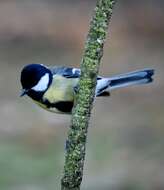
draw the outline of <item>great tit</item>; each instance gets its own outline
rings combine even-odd
[[[74,103],[77,91],[77,87],[80,74],[80,69],[76,68],[60,67],[55,67],[49,68],[41,64],[29,64],[22,69],[21,75],[21,79],[22,89],[21,96],[27,95],[36,103],[43,108],[49,111],[57,113],[63,113],[67,114],[71,113]],[[95,94],[95,96],[107,96],[111,90],[132,85],[145,84],[149,83],[153,81],[152,77],[154,73],[154,69],[146,69],[132,72],[112,77],[105,77],[97,76],[97,84]]]

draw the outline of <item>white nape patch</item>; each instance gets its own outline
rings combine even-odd
[[[48,73],[46,74],[39,80],[38,84],[33,87],[32,86],[32,90],[39,91],[45,91],[47,89],[49,81],[49,74]]]

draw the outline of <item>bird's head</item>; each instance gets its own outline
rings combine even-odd
[[[27,95],[34,99],[39,99],[39,96],[43,95],[43,93],[47,90],[50,85],[52,81],[52,76],[53,78],[51,71],[45,66],[41,64],[29,64],[23,68],[21,72],[21,76],[20,80],[22,85],[22,91],[20,95],[21,96]]]

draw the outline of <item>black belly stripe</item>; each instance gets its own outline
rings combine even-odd
[[[47,100],[45,100],[44,103],[47,107],[48,108],[54,108],[54,107],[60,111],[63,112],[67,113],[71,113],[73,106],[73,102],[69,101],[60,101],[55,103],[51,103]]]
[[[73,102],[67,101],[61,101],[63,102],[58,102],[54,104],[54,108],[55,107],[60,111],[67,113],[70,113],[72,110],[73,106]]]

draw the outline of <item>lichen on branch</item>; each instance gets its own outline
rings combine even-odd
[[[83,169],[84,165],[86,144],[88,127],[89,123],[90,115],[95,95],[95,91],[97,82],[97,76],[99,69],[100,61],[103,54],[103,48],[106,37],[108,26],[112,13],[113,7],[116,1],[117,0],[98,0],[96,7],[94,11],[93,17],[90,24],[90,28],[85,45],[84,54],[81,63],[81,76],[79,82],[79,87],[75,104],[73,110],[72,114],[72,118],[70,127],[68,131],[68,135],[66,143],[66,151],[65,160],[64,173],[61,182],[61,190],[79,190],[81,183],[83,175]]]

